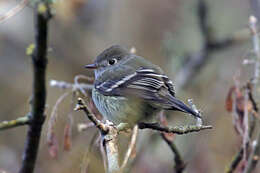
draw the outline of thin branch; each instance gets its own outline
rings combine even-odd
[[[163,139],[168,145],[174,154],[175,167],[173,168],[175,168],[175,172],[178,173],[182,173],[184,170],[186,166],[186,165],[183,160],[176,146],[173,141],[171,141],[166,137],[164,133],[162,133],[160,134]]]
[[[257,18],[253,17],[255,16],[250,16],[249,21],[249,25],[251,32],[252,36],[253,50],[254,53],[256,57],[254,72],[254,77],[253,82],[256,84],[258,82],[259,78],[259,75],[260,71],[259,73],[260,68],[259,70],[260,64],[260,54],[259,39],[257,28]]]
[[[78,132],[86,131],[88,129],[92,127],[96,127],[95,126],[92,122],[88,123],[81,123],[77,125]]]
[[[32,173],[34,169],[38,151],[41,133],[42,128],[45,118],[44,111],[45,113],[46,95],[45,76],[46,72],[47,60],[46,53],[47,55],[47,46],[48,26],[48,22],[51,16],[50,14],[49,3],[43,1],[36,4],[34,11],[35,21],[35,48],[32,55],[33,71],[33,92],[31,106],[31,122],[28,130],[26,139],[25,148],[22,161],[22,165],[18,173]]]
[[[252,109],[251,118],[249,130],[248,134],[250,139],[252,136],[254,132],[256,123],[256,119],[254,113],[256,113],[257,114],[259,110],[257,106],[256,102],[253,96],[252,90],[259,80],[260,55],[259,45],[259,41],[257,27],[257,19],[253,16],[252,15],[249,19],[249,25],[252,36],[253,50],[256,59],[254,62],[255,64],[253,77],[251,82],[247,83],[246,88],[246,96],[252,105]],[[258,136],[256,140],[253,143],[256,145],[253,145],[253,149],[250,156],[249,155],[248,163],[244,169],[244,173],[245,172],[249,173],[253,171],[258,161],[258,158],[260,154],[260,147],[258,146],[260,141],[260,132],[258,132],[257,136]],[[253,142],[251,141],[247,141],[240,149],[232,161],[226,173],[230,173],[234,172],[237,167],[243,158],[244,157],[246,151],[247,153],[250,148],[250,144]],[[247,106],[247,102],[245,102],[246,107]],[[247,109],[247,107],[244,108]]]
[[[124,160],[122,164],[120,169],[123,170],[126,166],[129,159],[135,147],[138,133],[138,127],[136,124],[133,129],[133,130],[130,143],[129,144],[128,149],[125,155]]]
[[[260,45],[257,28],[257,20],[254,16],[250,16],[249,21],[249,25],[251,32],[252,36],[253,50],[256,57],[254,76],[252,83],[252,87],[257,84],[259,80],[260,66]],[[258,162],[260,155],[260,144],[259,146],[260,140],[260,132],[258,132],[257,135],[257,139],[253,141],[253,149],[252,153],[249,158],[247,167],[246,167],[244,172],[248,173],[252,172],[255,168]],[[257,114],[258,112],[258,108],[254,99],[252,93],[250,89],[248,89],[249,91],[249,98],[252,102],[253,106],[253,108]]]
[[[16,6],[4,14],[2,15],[0,15],[0,22],[3,22],[19,13],[21,10],[25,8],[29,1],[30,0],[21,0],[21,2]]]
[[[180,135],[194,132],[198,132],[202,130],[208,129],[212,129],[213,127],[209,125],[208,126],[200,125],[201,126],[193,125],[185,126],[173,127],[169,127],[163,126],[158,123],[143,123],[143,122],[138,124],[139,129],[150,129],[159,131],[163,132],[172,133]]]
[[[105,148],[107,159],[107,164],[108,162],[107,168],[107,172],[110,173],[115,173],[119,172],[120,168],[119,163],[119,158],[118,141],[118,133],[117,129],[113,126],[108,125],[107,127],[109,128],[108,133],[105,135],[104,136],[103,145]]]
[[[83,110],[87,116],[90,121],[93,122],[96,127],[104,134],[106,134],[108,131],[108,129],[106,125],[96,118],[96,116],[87,108],[86,104],[82,98],[78,98],[78,102],[74,110],[78,111],[79,110]]]
[[[50,82],[50,86],[53,87],[64,89],[71,89],[76,90],[74,89],[81,90],[79,89],[91,90],[93,89],[93,85],[92,84],[78,83],[70,83],[63,81],[51,80]]]
[[[27,125],[28,125],[30,120],[29,116],[23,116],[25,117],[20,117],[14,120],[8,121],[4,121],[0,122],[0,131],[3,130],[4,130],[20,126]]]
[[[75,110],[83,110],[90,121],[94,123],[95,125],[100,131],[103,136],[102,144],[104,144],[101,146],[104,146],[106,152],[107,164],[108,162],[107,168],[107,172],[110,173],[114,173],[119,171],[120,169],[119,164],[119,160],[118,141],[118,130],[111,122],[103,123],[95,117],[95,116],[88,108],[85,103],[83,99],[79,98],[78,99],[78,103],[76,106]]]
[[[254,142],[253,140],[253,151],[251,157],[249,158],[247,170],[246,168],[245,172],[247,173],[251,173],[255,168],[259,160],[260,156],[260,132],[258,132],[257,138]]]

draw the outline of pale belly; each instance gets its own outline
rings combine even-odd
[[[95,104],[100,113],[102,114],[104,118],[116,124],[123,123],[135,124],[140,121],[148,118],[147,117],[147,116],[152,117],[153,112],[154,114],[154,109],[152,109],[146,104],[142,101],[135,99],[128,99],[124,97],[104,96],[101,97],[101,95],[96,89],[92,89],[92,97]]]

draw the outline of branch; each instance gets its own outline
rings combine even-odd
[[[50,13],[49,5],[46,1],[42,1],[38,3],[37,2],[34,10],[35,24],[35,48],[32,53],[33,73],[33,89],[31,105],[31,123],[29,124],[29,128],[27,134],[24,152],[23,154],[22,165],[18,173],[32,173],[34,169],[38,151],[41,133],[42,126],[44,122],[45,118],[44,114],[46,101],[46,93],[45,78],[47,62],[46,53],[47,55],[47,44],[48,26],[48,22],[51,16]]]
[[[149,129],[156,130],[161,132],[172,133],[180,135],[194,132],[198,132],[202,130],[208,129],[212,129],[212,126],[208,125],[210,126],[198,125],[200,126],[194,125],[185,126],[173,127],[169,127],[163,126],[158,123],[143,123],[143,122],[138,124],[139,129]]]
[[[64,89],[81,90],[79,89],[92,90],[93,86],[92,84],[78,83],[70,83],[63,81],[51,80],[50,82],[50,86],[53,87]]]
[[[252,83],[253,86],[252,87],[257,84],[259,80],[260,66],[260,43],[258,35],[257,26],[257,20],[254,16],[250,16],[249,21],[249,25],[251,32],[252,35],[253,51],[256,57],[254,73],[254,77]],[[253,149],[252,153],[249,158],[248,162],[248,166],[246,167],[245,172],[248,173],[252,172],[255,168],[258,162],[260,155],[260,144],[259,146],[260,140],[260,132],[258,132],[257,135],[257,139],[253,141]],[[255,101],[253,97],[250,88],[249,90],[249,98],[252,102],[253,104],[253,108],[258,114],[258,108]]]
[[[6,121],[0,122],[0,131],[3,130],[4,130],[20,126],[27,125],[28,125],[30,120],[29,116],[23,116],[25,117],[20,117],[14,120],[8,121]]]
[[[260,55],[259,45],[259,41],[257,27],[257,19],[253,16],[252,15],[249,19],[249,25],[252,36],[253,50],[256,60],[254,60],[255,65],[254,68],[254,74],[251,82],[248,82],[246,86],[245,86],[247,93],[246,91],[246,96],[252,105],[252,112],[249,130],[249,139],[247,142],[245,147],[242,146],[232,161],[227,172],[228,173],[233,173],[243,158],[244,152],[248,153],[250,148],[251,143],[253,143],[253,149],[250,156],[249,155],[248,163],[245,167],[243,171],[249,173],[253,171],[259,159],[258,159],[260,155],[260,148],[259,144],[260,140],[260,132],[258,132],[257,136],[258,136],[256,140],[252,141],[248,141],[252,138],[255,128],[256,122],[255,112],[257,114],[259,110],[257,106],[257,104],[253,96],[252,90],[258,82],[259,80]]]
[[[212,26],[209,25],[208,18],[208,13],[209,9],[207,4],[206,4],[205,0],[199,0],[197,8],[197,12],[199,27],[201,31],[203,39],[202,48],[198,52],[191,54],[184,58],[184,59],[188,60],[186,62],[181,69],[177,72],[175,80],[176,85],[178,88],[182,88],[187,86],[188,82],[189,82],[198,74],[200,70],[211,58],[211,54],[215,52],[216,51],[221,51],[236,45],[240,44],[246,40],[250,39],[250,34],[249,30],[242,30],[239,32],[233,34],[226,38],[220,40],[216,40],[213,36],[212,30]]]
[[[168,145],[174,154],[175,167],[173,168],[175,168],[175,172],[178,173],[182,173],[186,166],[186,165],[183,160],[176,146],[173,141],[171,141],[165,136],[166,135],[162,133],[160,134],[163,139]]]
[[[114,125],[109,122],[105,123],[103,123],[95,117],[95,116],[88,108],[85,103],[83,99],[79,98],[78,99],[78,103],[76,106],[75,110],[83,110],[90,121],[94,123],[95,125],[100,131],[103,136],[103,145],[106,151],[107,160],[108,164],[107,172],[110,173],[114,173],[119,171],[120,170],[119,161],[118,141],[118,130]]]
[[[21,0],[21,2],[13,8],[4,14],[2,15],[0,15],[0,22],[3,22],[12,17],[18,14],[21,10],[25,8],[29,1],[30,0]]]
[[[106,125],[96,118],[96,116],[90,111],[86,105],[86,104],[82,98],[78,98],[78,102],[74,110],[79,111],[79,110],[83,110],[90,121],[93,122],[96,127],[100,130],[102,134],[106,134],[108,131],[108,129]]]

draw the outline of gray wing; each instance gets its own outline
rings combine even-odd
[[[200,117],[199,113],[196,112],[181,101],[175,98],[175,92],[173,84],[166,75],[160,74],[157,70],[148,68],[144,68],[142,67],[132,73],[127,75],[122,78],[116,78],[109,80],[103,81],[99,83],[95,83],[95,87],[98,91],[104,95],[109,96],[121,96],[128,97],[126,96],[134,97],[145,100],[148,103],[155,108],[176,110],[188,113],[196,117]]]
[[[173,84],[166,75],[158,73],[155,69],[144,68],[142,67],[130,74],[121,78],[110,80],[104,81],[100,83],[95,84],[95,88],[101,93],[107,96],[131,96],[143,99],[155,106],[166,109],[172,109],[172,104],[169,98],[175,96],[175,92]]]

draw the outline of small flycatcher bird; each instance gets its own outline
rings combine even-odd
[[[98,56],[93,64],[86,65],[85,68],[94,69],[95,76],[94,87],[92,91],[92,98],[97,108],[104,118],[116,124],[125,123],[132,125],[142,122],[149,121],[159,110],[176,110],[190,114],[196,117],[200,117],[200,115],[175,97],[175,90],[172,82],[163,72],[161,68],[144,59],[144,58],[131,53],[123,47],[115,45],[105,50]]]

